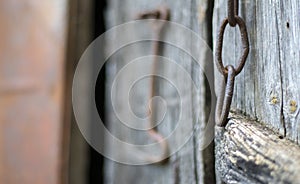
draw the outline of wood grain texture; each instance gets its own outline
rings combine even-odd
[[[229,122],[226,128],[216,128],[216,143],[217,141],[216,152],[216,169],[219,175],[227,183],[299,183],[300,179],[300,147],[296,144],[255,121],[246,119],[233,113]]]
[[[169,45],[164,45],[161,54],[165,57],[174,60],[188,72],[198,86],[201,86],[199,93],[195,94],[191,93],[191,85],[184,81],[178,72],[166,67],[160,67],[164,72],[170,76],[186,90],[185,96],[181,97],[188,105],[181,109],[187,124],[192,123],[195,128],[195,136],[178,152],[171,156],[168,163],[163,165],[131,166],[120,164],[107,160],[105,164],[105,174],[107,183],[211,183],[214,179],[214,172],[213,145],[208,148],[205,153],[199,150],[200,146],[198,135],[203,131],[207,117],[206,103],[209,103],[205,96],[208,90],[205,86],[205,78],[202,73],[200,68],[193,64],[191,57],[176,48]],[[211,33],[208,27],[212,24],[207,22],[206,17],[212,9],[212,4],[205,0],[171,1],[173,0],[159,1],[138,1],[126,0],[122,1],[112,0],[109,4],[107,19],[108,28],[133,20],[137,14],[146,10],[154,10],[162,4],[169,7],[171,12],[171,21],[179,23],[191,29],[197,33],[205,40],[211,42]],[[157,89],[157,93],[165,98],[171,104],[162,125],[158,126],[158,131],[164,135],[168,135],[175,127],[179,110],[176,89],[162,81],[158,79]],[[127,63],[140,53],[147,55],[151,54],[151,44],[147,43],[143,43],[133,46],[122,48],[122,51],[113,56],[112,61],[107,65],[108,85],[109,87],[117,72]],[[149,141],[149,137],[145,137],[145,133],[141,134],[127,130],[125,127],[120,126],[111,106],[107,104],[108,110],[108,121],[110,131],[119,138],[125,140],[142,143]],[[145,107],[150,87],[146,79],[144,82],[140,83],[141,87],[135,89],[136,96],[131,102],[133,107],[142,107],[136,110],[137,115],[145,115]],[[166,36],[175,38],[187,48],[191,47],[192,43],[188,42],[183,36],[170,33]],[[119,94],[125,93],[123,87],[131,76],[129,75],[118,83]],[[201,118],[197,122],[191,112],[196,109],[199,110]],[[119,107],[124,106],[128,99],[124,99],[119,95]],[[138,31],[148,32],[152,29],[142,27]],[[132,70],[133,73],[139,71],[149,69],[146,67]],[[202,62],[205,63],[206,57],[202,57]],[[202,53],[209,52],[205,48]],[[212,67],[212,63],[206,65]],[[112,149],[111,152],[119,151]],[[132,52],[133,49],[138,53]],[[108,90],[107,94],[111,95]],[[183,129],[180,131],[187,131]],[[205,172],[206,168],[208,172]]]
[[[285,1],[277,0],[269,1],[240,1],[240,15],[245,21],[247,25],[251,49],[247,62],[243,71],[236,79],[235,89],[232,107],[235,111],[239,111],[250,116],[250,117],[258,120],[282,135],[294,141],[299,141],[299,101],[300,88],[298,84],[300,79],[298,76],[299,64],[299,55],[300,51],[299,46],[300,38],[299,40],[300,22],[299,18],[300,6],[299,1],[295,0],[289,0]],[[238,57],[240,57],[241,47],[241,43],[238,28],[232,28],[228,25],[224,38],[224,44],[223,59],[226,64],[232,64],[237,65]],[[217,31],[222,21],[226,16],[226,1],[216,0],[214,14],[214,35],[217,35]],[[220,74],[216,74],[217,81],[220,81]]]
[[[300,89],[298,83],[297,71],[300,68],[299,63],[299,12],[300,8],[298,0],[279,1],[281,0],[272,0],[270,1],[240,1],[240,15],[245,21],[247,26],[251,49],[247,62],[243,71],[236,79],[232,110],[245,114],[259,121],[262,125],[248,126],[248,121],[233,121],[223,133],[216,133],[216,141],[218,145],[216,148],[216,167],[221,177],[228,183],[236,182],[245,183],[295,183],[299,182],[299,178],[294,171],[298,169],[297,166],[292,164],[299,162],[299,156],[289,151],[297,148],[293,144],[287,143],[282,144],[284,140],[272,138],[265,135],[267,131],[261,126],[263,125],[271,129],[283,136],[297,143],[299,142],[299,95]],[[241,51],[241,41],[238,28],[232,28],[228,25],[224,38],[224,44],[223,59],[226,64],[236,64]],[[217,35],[217,31],[222,21],[226,16],[226,1],[216,0],[214,14],[214,35]],[[221,76],[216,71],[216,89]],[[260,144],[260,150],[256,150],[255,143]],[[250,146],[249,139],[254,137],[253,141]],[[227,150],[230,148],[235,149],[233,152]],[[235,127],[237,123],[241,127]],[[270,136],[276,134],[270,132]],[[239,134],[244,136],[236,137]]]
[[[110,161],[106,162],[107,173],[106,178],[106,183],[193,183],[197,183],[194,172],[195,168],[193,146],[193,142],[191,141],[182,149],[182,153],[178,153],[172,156],[167,164],[162,165],[156,164],[144,166],[132,166],[120,164]],[[171,11],[171,20],[182,23],[186,26],[190,27],[190,8],[191,4],[189,0],[183,4],[178,2],[173,2],[153,1],[150,3],[146,1],[124,1],[112,1],[111,8],[112,14],[108,17],[114,17],[110,20],[109,25],[118,25],[135,19],[137,14],[147,10],[152,10],[157,8],[162,4],[167,4]],[[123,48],[120,54],[115,58],[115,62],[109,64],[108,69],[109,80],[114,79],[113,69],[116,73],[127,63],[141,53],[145,55],[152,54],[151,44],[147,43],[141,43],[129,47]],[[110,114],[109,121],[110,130],[118,137],[123,140],[132,141],[140,144],[147,143],[150,139],[144,132],[132,131],[120,126],[121,123],[116,120],[114,115]],[[135,110],[138,115],[145,115],[145,109],[143,103],[147,104],[150,91],[150,85],[149,80],[143,80],[135,90],[136,95],[131,102],[133,107],[144,107]],[[158,127],[158,131],[165,136],[169,134],[174,128],[179,110],[177,102],[175,103],[165,118],[165,121]],[[171,59],[182,58],[181,61],[190,61],[182,64],[189,72],[191,67],[190,58],[183,59],[182,57],[186,57],[177,52],[170,46],[164,46],[162,55]],[[158,80],[159,95],[169,100],[176,101],[177,96],[175,90],[170,86],[161,88],[166,83]],[[120,83],[118,87],[120,94],[125,92],[122,86],[127,85],[128,81],[132,75],[127,75]],[[122,98],[119,94],[118,105],[120,107],[127,103],[128,99]],[[132,73],[144,70],[151,69],[151,64],[150,67],[132,69]],[[151,33],[151,26],[142,28],[139,31]],[[168,68],[164,68],[165,72],[176,76],[176,72],[168,70]],[[186,108],[185,112],[191,111],[191,106]],[[189,92],[190,85],[184,88]],[[191,100],[188,95],[184,99]],[[108,112],[114,113],[112,109]],[[123,154],[131,154],[125,152]],[[133,49],[137,52],[132,52]],[[179,78],[174,80],[181,80]],[[185,156],[181,157],[180,154]]]

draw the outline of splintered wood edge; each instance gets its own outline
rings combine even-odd
[[[216,146],[215,150],[216,158],[216,168],[217,174],[224,182],[229,183],[296,183],[300,182],[300,148],[298,145],[267,128],[263,125],[255,121],[246,119],[246,118],[238,115],[232,114],[232,117],[225,128],[216,127]]]

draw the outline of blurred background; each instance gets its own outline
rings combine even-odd
[[[74,71],[80,57],[92,40],[105,31],[104,18],[105,0],[99,0],[47,0],[43,1],[37,0],[0,0],[0,20],[1,24],[0,31],[0,123],[0,184],[14,184],[21,183],[26,184],[41,183],[45,184],[62,183],[102,183],[102,157],[87,144],[78,129],[73,117],[71,101],[71,88]],[[102,85],[105,79],[102,70],[97,94],[97,105],[102,109],[104,102],[104,89]]]
[[[162,95],[168,103],[167,112],[162,123],[157,126],[158,132],[163,136],[169,135],[177,126],[179,115],[183,117],[183,123],[192,125],[193,135],[179,151],[171,155],[167,163],[138,166],[121,164],[104,158],[90,146],[83,137],[76,123],[72,108],[72,84],[75,70],[78,62],[83,53],[93,40],[110,28],[136,19],[139,13],[152,11],[163,6],[170,10],[170,20],[180,24],[200,35],[206,45],[194,43],[200,47],[199,57],[206,71],[213,71],[212,54],[212,20],[214,1],[206,0],[179,1],[169,0],[143,1],[123,0],[44,0],[0,0],[0,58],[0,184],[53,184],[60,183],[64,184],[135,183],[215,183],[214,143],[209,144],[206,149],[202,150],[201,137],[209,118],[211,103],[211,94],[210,87],[197,62],[183,50],[170,44],[160,45],[159,54],[176,62],[189,73],[199,91],[193,93],[191,84],[183,79],[179,71],[161,65],[159,69],[170,76],[184,91],[184,96],[179,98],[175,87],[160,79],[155,79],[155,95]],[[150,41],[127,46],[119,50],[110,58],[111,62],[103,67],[99,73],[92,66],[80,80],[83,84],[90,80],[90,76],[97,72],[98,78],[95,91],[95,100],[99,114],[103,122],[116,137],[129,142],[141,144],[150,143],[154,141],[144,132],[132,130],[125,126],[119,126],[120,121],[113,112],[112,106],[106,101],[107,85],[111,85],[116,74],[131,60],[141,54],[148,55],[153,55],[153,44]],[[148,114],[148,104],[150,88],[149,78],[134,87],[136,96],[129,101],[135,107],[134,112],[143,117]],[[128,99],[123,98],[127,93],[125,87],[130,78],[142,70],[148,70],[152,67],[133,68],[117,85],[117,102],[123,114],[129,113],[124,107]],[[192,48],[198,52],[198,47],[194,47],[189,40],[189,34],[185,35],[179,32],[175,33],[171,31],[166,35],[175,40],[187,49]],[[80,110],[84,115],[85,122],[92,122],[90,111],[91,102],[87,102],[80,105]],[[107,145],[109,153],[131,154],[134,158],[141,155],[130,152],[124,148]],[[137,33],[152,35],[153,29],[149,25],[136,28]],[[174,139],[179,143],[187,131],[186,125],[178,129],[180,135]],[[124,39],[137,36],[128,30],[124,34]],[[181,101],[185,104],[183,109]],[[215,129],[211,128],[212,134]]]

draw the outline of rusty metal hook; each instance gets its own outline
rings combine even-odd
[[[165,20],[163,21],[159,21],[155,26],[155,32],[156,30],[155,36],[154,34],[156,40],[154,41],[153,46],[153,54],[154,58],[153,63],[153,74],[157,69],[157,62],[159,51],[160,41],[159,43],[160,34],[164,26],[165,22],[165,21],[169,20],[169,9],[165,7],[161,7],[156,10],[154,10],[146,12],[139,14],[138,18],[141,19],[149,19]],[[159,143],[163,153],[160,157],[151,157],[149,160],[152,162],[156,162],[161,163],[167,160],[168,158],[169,152],[169,148],[168,144],[164,138],[155,128],[151,128],[151,129],[147,131],[151,138],[152,138]],[[150,98],[154,96],[155,88],[154,90],[155,82],[154,77],[152,77],[151,80],[151,89]],[[153,125],[154,119],[153,115],[154,114],[150,113],[150,127],[156,127]],[[151,100],[150,107],[151,110],[153,106],[153,105]]]

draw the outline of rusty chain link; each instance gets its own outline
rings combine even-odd
[[[223,20],[219,31],[217,40],[216,57],[216,64],[219,71],[223,76],[223,79],[220,94],[218,98],[217,104],[216,115],[216,124],[221,127],[225,127],[228,121],[228,117],[232,100],[233,93],[234,91],[234,87],[235,77],[240,74],[244,67],[247,58],[249,53],[249,43],[247,29],[246,25],[243,19],[238,16],[239,0],[228,0],[228,17]],[[224,34],[226,27],[228,24],[232,27],[238,25],[241,34],[241,38],[243,49],[243,51],[238,64],[237,68],[231,65],[224,66],[222,58],[223,42],[224,38]]]
[[[238,0],[228,0],[228,8],[227,6],[228,10],[227,8],[228,16],[228,21],[231,27],[232,25],[232,27],[236,26],[237,23],[235,19],[235,16],[238,15],[239,5]]]

